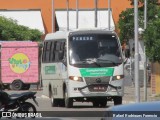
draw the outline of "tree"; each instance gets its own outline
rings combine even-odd
[[[9,19],[2,16],[0,16],[0,39],[5,41],[9,40],[10,41],[12,40],[17,41],[15,40],[20,41],[28,40],[35,41],[41,41],[41,38],[42,34],[39,30],[35,29],[31,29],[25,26],[19,25],[18,26],[17,21],[14,20],[9,18]]]
[[[160,12],[160,7],[157,3],[158,1],[156,0],[151,1],[153,2],[149,2],[148,6],[147,10],[148,8],[148,18],[147,27],[144,33],[143,34],[143,38],[142,38],[144,41],[146,48],[146,54],[149,59],[153,62],[157,62],[156,61],[160,62],[160,52],[159,54],[160,46],[160,33],[159,35],[160,31],[159,29],[160,27],[160,15],[159,10]]]
[[[142,41],[143,39],[146,47],[146,54],[149,59],[155,62],[155,61],[159,61],[160,63],[160,52],[159,54],[160,48],[160,28],[159,30],[160,26],[160,7],[158,4],[158,0],[146,0],[148,1],[147,10],[147,27],[145,31],[142,35]],[[124,11],[120,14],[120,18],[118,24],[118,26],[120,30],[120,37],[122,43],[124,40],[128,41],[129,39],[133,39],[134,37],[134,10],[135,9],[131,8]],[[139,0],[139,12],[138,16],[139,28],[145,28],[143,27],[144,13],[144,0]],[[134,1],[135,0],[129,0],[131,1],[131,5],[133,5]]]
[[[134,28],[133,30],[134,26],[134,22],[133,9],[127,9],[126,11],[122,11],[121,15],[120,13],[120,18],[118,24],[118,26],[120,30],[120,35],[119,36],[122,44],[125,40],[127,41],[132,38],[133,38],[134,34]]]
[[[160,51],[159,53],[160,49],[160,15],[157,15],[157,19],[154,20],[148,24],[147,28],[144,33],[143,35],[143,39],[145,40],[146,52],[147,57],[154,62],[158,61],[159,63],[160,61]]]
[[[149,2],[147,3],[157,4],[158,0],[146,0]],[[144,2],[144,0],[138,0],[138,4],[143,4]],[[128,0],[131,1],[131,5],[135,4],[134,3],[134,0]]]
[[[122,43],[125,41],[129,41],[129,39],[133,39],[134,37],[134,8],[129,8],[124,11],[122,11],[122,12],[119,16],[120,18],[118,23],[118,27],[120,30],[120,35],[119,33],[121,42]],[[143,18],[144,20],[143,13],[143,6],[140,6],[139,8],[138,17],[139,15],[138,19],[139,25],[141,28],[143,25]],[[132,0],[128,0],[131,1],[131,5],[133,5],[133,1]],[[139,1],[139,4],[141,4],[141,1]]]

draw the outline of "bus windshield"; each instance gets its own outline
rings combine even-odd
[[[76,66],[79,67],[105,67],[116,66],[122,63],[122,58],[120,46],[117,38],[114,34],[78,34],[74,35],[71,35],[69,38],[69,59],[70,65]]]

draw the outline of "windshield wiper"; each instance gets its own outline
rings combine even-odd
[[[97,64],[97,59],[95,58],[87,58],[89,59],[85,59],[81,62],[83,62],[91,64],[93,63],[99,67],[103,67],[98,63]]]
[[[108,61],[115,65],[116,65],[118,64],[114,62],[114,61],[106,59],[103,59],[97,58],[97,60],[106,61]]]

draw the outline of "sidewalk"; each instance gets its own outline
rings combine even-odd
[[[135,88],[132,84],[132,86],[125,86],[124,91],[125,92],[124,95],[123,100],[123,104],[134,103],[135,103]],[[160,101],[160,96],[156,96],[158,97],[152,95],[151,92],[151,87],[147,87],[147,101]],[[140,102],[144,102],[144,89],[142,86],[140,89]]]

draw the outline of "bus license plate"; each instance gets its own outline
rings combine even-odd
[[[92,88],[95,90],[105,90],[105,87],[101,86],[97,86]]]
[[[93,86],[92,89],[92,91],[106,91],[107,89],[107,87],[105,86]]]

